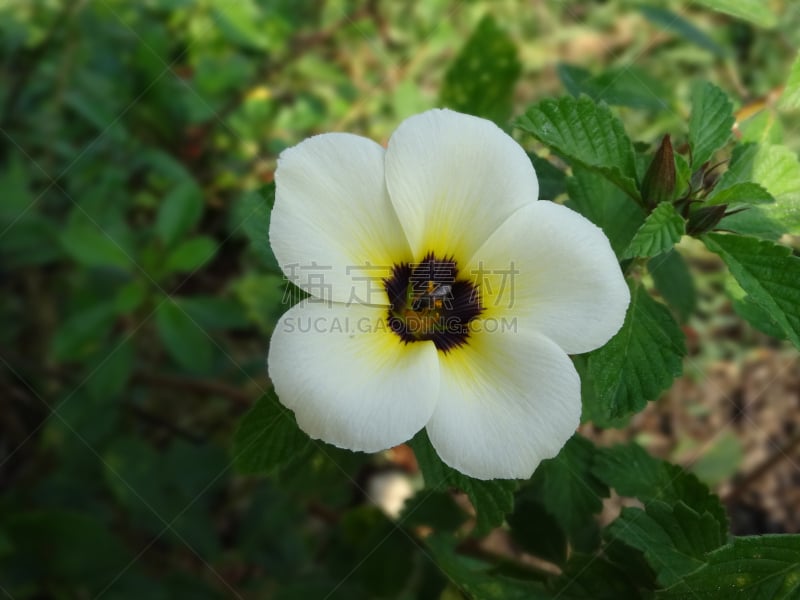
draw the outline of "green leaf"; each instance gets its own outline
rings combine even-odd
[[[800,258],[792,256],[789,248],[749,237],[720,234],[708,234],[702,239],[710,250],[720,255],[734,277],[749,298],[767,312],[781,328],[793,344],[800,349]]]
[[[569,198],[566,205],[580,213],[602,229],[608,238],[617,257],[627,248],[636,232],[644,221],[645,215],[643,210],[618,188],[596,173],[576,166],[573,170],[573,176],[567,179],[567,191]]]
[[[674,309],[679,315],[681,322],[685,322],[694,310],[696,303],[696,292],[693,279],[683,258],[676,250],[672,249],[648,261],[647,268],[653,278],[655,288],[670,307]]]
[[[436,453],[423,428],[409,443],[414,452],[425,480],[426,487],[436,490],[447,490],[453,486],[467,494],[476,512],[475,535],[483,535],[502,523],[505,515],[512,511],[514,502],[514,492],[517,487],[517,480],[478,480],[469,477],[444,464]]]
[[[202,191],[194,180],[185,180],[174,187],[163,199],[158,211],[155,224],[155,231],[167,247],[171,247],[178,239],[190,231],[197,223],[202,215],[203,209],[203,196]]]
[[[467,513],[460,507],[451,494],[441,491],[433,491],[429,489],[423,489],[418,492],[405,503],[401,514],[398,520],[405,528],[424,526],[430,527],[436,531],[455,532],[467,519]]]
[[[621,123],[605,105],[599,105],[585,95],[577,99],[570,97],[543,100],[531,106],[515,123],[517,127],[534,136],[573,163],[598,172],[633,198],[638,201],[640,196],[636,180],[636,172],[633,147]]]
[[[305,451],[310,443],[309,437],[300,430],[291,411],[283,407],[273,392],[268,392],[258,400],[254,406],[243,416],[234,435],[232,451],[236,468],[243,473],[267,473],[277,469]]]
[[[753,300],[741,287],[733,276],[729,274],[725,280],[725,290],[730,299],[735,312],[751,325],[760,331],[777,339],[786,340],[787,336],[783,330],[778,324],[770,313]]]
[[[643,448],[633,443],[598,450],[593,469],[595,476],[623,496],[635,497],[645,503],[657,500],[673,506],[679,502],[683,502],[700,515],[706,512],[714,516],[720,535],[726,535],[728,526],[726,513],[719,500],[695,475],[685,471],[680,467],[652,457]]]
[[[780,107],[786,109],[795,109],[800,108],[800,53],[799,51],[791,68],[790,74],[779,102]]]
[[[176,362],[188,371],[195,373],[205,373],[210,370],[213,357],[213,350],[212,341],[208,334],[182,310],[172,299],[167,299],[158,306],[155,317],[156,326],[160,337],[167,351]]]
[[[644,509],[623,507],[620,517],[610,524],[605,533],[609,539],[622,542],[643,552],[647,561],[656,573],[658,584],[668,586],[680,581],[681,577],[693,571],[703,564],[702,559],[705,554],[721,546],[726,540],[714,516],[708,512],[699,513],[680,501],[671,506],[663,501],[649,501]]]
[[[663,8],[653,6],[641,5],[639,9],[647,20],[664,30],[671,31],[681,36],[685,39],[721,58],[727,56],[727,51],[704,32],[678,14]]]
[[[677,212],[672,204],[667,202],[662,202],[651,213],[636,233],[627,249],[623,253],[622,258],[649,257],[658,255],[671,249],[681,238],[685,234],[686,224],[683,218]]]
[[[166,273],[193,271],[198,269],[213,258],[217,251],[218,247],[217,243],[213,238],[205,236],[196,236],[185,241],[179,245],[167,256],[164,267]]]
[[[721,223],[719,227],[741,233],[776,239],[784,232],[800,236],[800,161],[795,153],[785,146],[753,143],[737,146],[734,150],[729,169],[723,174],[709,198],[710,201],[719,193],[738,183],[753,182],[759,184],[774,197],[775,202],[750,208],[746,211],[727,217]]]
[[[750,600],[791,599],[800,597],[800,535],[764,535],[736,538],[729,544],[709,554],[703,566],[686,576],[678,583],[657,595],[659,599],[680,599],[715,600],[719,598],[746,598]]]
[[[440,99],[441,104],[459,111],[486,118],[504,127],[511,113],[513,89],[521,70],[516,47],[512,39],[499,27],[491,16],[487,15],[480,22],[446,73]]]
[[[750,22],[758,26],[766,28],[771,28],[778,24],[777,17],[768,6],[770,5],[762,0],[696,0],[700,3],[714,10],[725,13]]]
[[[656,399],[660,392],[670,386],[672,382],[682,372],[682,359],[686,352],[683,334],[666,307],[651,298],[643,286],[635,285],[631,292],[631,302],[622,328],[606,345],[588,355],[588,369],[594,388],[596,399],[601,405],[600,409],[610,417],[615,418],[640,410],[648,401]]]
[[[642,69],[631,66],[620,68],[611,68],[593,76],[588,70],[577,66],[562,63],[556,68],[559,76],[566,89],[576,98],[585,93],[596,102],[604,102],[613,106],[623,106],[658,111],[667,108],[666,99],[670,92],[663,83]]]
[[[737,205],[749,205],[770,203],[774,202],[773,196],[759,184],[751,182],[744,182],[734,184],[727,188],[721,189],[717,193],[711,194],[703,204],[709,206],[725,204],[734,207]]]
[[[270,246],[267,233],[269,230],[270,212],[274,204],[275,192],[275,184],[273,182],[257,190],[252,190],[244,193],[236,202],[231,212],[228,227],[230,234],[243,235],[249,240],[251,247],[264,267],[277,274],[281,274],[280,268]]]
[[[574,543],[593,525],[593,515],[602,511],[602,499],[608,496],[608,487],[591,473],[595,449],[592,443],[579,435],[574,435],[556,457],[542,462],[535,472],[529,484],[521,491],[520,496],[540,503],[553,517]]]
[[[689,125],[689,142],[691,150],[691,166],[696,170],[711,158],[715,151],[722,147],[729,140],[735,119],[733,113],[733,105],[724,92],[706,80],[695,85],[692,90],[692,107]]]
[[[431,535],[424,542],[439,567],[455,586],[470,598],[485,600],[552,600],[551,596],[540,583],[514,579],[496,574],[494,566],[484,562],[457,554],[451,537],[440,535]]]
[[[234,299],[202,295],[175,297],[173,299],[184,312],[204,330],[242,329],[249,326],[249,321],[241,304]]]
[[[72,220],[66,230],[61,234],[60,239],[63,248],[72,258],[82,265],[90,267],[113,267],[128,271],[132,271],[135,265],[132,251],[127,241],[127,232],[116,236],[114,231],[102,230],[94,224],[84,219]]]

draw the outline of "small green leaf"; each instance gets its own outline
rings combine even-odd
[[[720,255],[741,287],[752,301],[756,303],[770,315],[795,345],[800,349],[800,258],[792,256],[789,248],[749,237],[721,234],[709,234],[702,239],[710,250]]]
[[[710,195],[704,203],[705,206],[721,205],[723,204],[732,206],[741,205],[749,205],[770,203],[774,202],[773,196],[759,184],[751,182],[743,182],[734,184],[717,192]]]
[[[165,273],[193,271],[201,267],[213,258],[217,251],[218,247],[217,242],[212,238],[205,236],[196,236],[185,241],[179,245],[167,256],[164,268]]]
[[[195,226],[202,215],[203,207],[203,198],[202,191],[194,180],[185,180],[174,187],[163,199],[158,211],[155,224],[155,230],[167,248],[172,246],[177,240],[188,232]]]
[[[668,589],[657,594],[658,599],[681,599],[714,600],[721,598],[776,599],[792,599],[800,597],[800,535],[764,535],[736,538],[729,544],[709,554],[705,560],[705,564],[695,571],[683,577],[681,581]]]
[[[116,339],[99,353],[94,362],[89,364],[89,373],[86,380],[87,390],[92,397],[98,400],[106,400],[117,395],[125,388],[133,370],[135,358],[135,350],[129,335],[125,334],[120,338]]]
[[[623,254],[621,258],[649,257],[658,255],[671,249],[679,241],[686,231],[686,224],[684,220],[676,211],[672,203],[664,202],[657,206],[654,210],[646,219],[633,238],[630,244]]]
[[[521,71],[515,44],[508,34],[498,27],[493,17],[487,15],[480,22],[446,73],[440,99],[441,104],[459,111],[490,119],[504,127],[511,113],[513,88]]]
[[[669,91],[663,83],[644,70],[630,65],[622,68],[609,68],[596,75],[579,66],[562,63],[557,66],[558,75],[568,92],[577,98],[584,93],[596,102],[603,102],[613,106],[621,106],[658,111],[668,107],[665,99],[669,97]]]
[[[623,508],[620,516],[604,531],[610,540],[620,541],[643,552],[646,559],[657,575],[658,583],[663,586],[672,585],[703,564],[702,556],[725,543],[726,539],[714,516],[708,512],[699,513],[680,501],[671,506],[663,501],[651,501],[645,504],[645,511],[638,508]]]
[[[258,400],[254,406],[242,417],[233,440],[233,455],[236,468],[243,473],[268,473],[277,469],[305,451],[310,443],[309,437],[300,430],[291,411],[282,406],[273,392],[269,392]]]
[[[478,480],[469,477],[444,464],[436,453],[423,428],[409,443],[414,452],[425,480],[426,487],[436,490],[446,490],[453,486],[467,494],[476,512],[475,535],[486,535],[492,528],[501,524],[506,514],[512,512],[514,501],[514,492],[517,487],[517,480]]]
[[[534,104],[516,122],[517,127],[534,136],[573,163],[598,172],[633,198],[638,201],[640,196],[636,180],[636,172],[633,147],[621,123],[605,105],[598,105],[590,98],[583,96],[577,99],[570,97],[563,97],[557,100],[547,99]]]
[[[712,9],[750,22],[758,26],[766,28],[771,28],[777,25],[777,17],[772,11],[767,3],[762,0],[698,0],[698,2]]]
[[[694,86],[692,93],[692,107],[689,125],[689,142],[691,149],[691,166],[696,170],[711,158],[715,151],[722,147],[730,137],[732,128],[735,121],[732,104],[725,93],[720,89],[706,80]]]
[[[241,304],[234,299],[202,295],[175,297],[172,299],[201,327],[206,330],[241,329],[249,327],[249,321]]]
[[[177,363],[187,370],[194,373],[204,373],[210,370],[213,357],[213,350],[212,341],[206,332],[194,321],[171,299],[167,299],[158,306],[155,317],[156,326],[160,337],[167,351]]]
[[[656,399],[659,393],[668,387],[682,371],[682,359],[686,352],[683,334],[666,307],[652,299],[642,285],[634,285],[631,294],[631,303],[622,328],[606,345],[588,355],[588,369],[600,407],[612,419],[640,410],[648,401]]]
[[[686,321],[694,310],[696,303],[696,292],[693,279],[683,258],[676,250],[673,249],[648,261],[647,268],[653,278],[656,289],[669,306],[677,312],[682,323]]]
[[[779,102],[780,107],[786,109],[795,109],[800,108],[800,53],[799,51],[791,68],[790,74]]]
[[[595,448],[589,440],[578,435],[574,435],[556,457],[542,462],[535,472],[529,484],[521,491],[520,496],[540,503],[553,517],[574,543],[593,525],[594,515],[602,510],[602,499],[608,496],[608,487],[596,478],[591,471]]]
[[[573,176],[567,179],[567,191],[569,198],[567,206],[577,211],[602,229],[608,238],[617,257],[627,248],[636,232],[643,223],[645,216],[644,211],[618,188],[596,173],[577,166],[573,171]]]
[[[776,202],[752,207],[746,211],[727,217],[719,225],[724,229],[776,240],[783,232],[800,236],[800,161],[795,153],[786,146],[750,143],[738,146],[734,149],[730,167],[722,176],[713,191],[709,196],[710,200],[727,188],[739,183],[752,182],[759,184],[771,194]]]
[[[719,500],[696,476],[685,471],[680,467],[652,457],[638,445],[633,443],[598,450],[593,469],[595,476],[623,496],[635,497],[645,503],[658,500],[672,506],[681,501],[700,515],[706,512],[714,516],[720,536],[726,535],[728,526],[726,513]]]

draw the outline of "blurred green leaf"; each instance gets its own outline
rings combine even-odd
[[[235,282],[232,287],[233,292],[237,298],[243,305],[249,320],[257,325],[262,332],[271,333],[278,319],[291,305],[305,297],[305,293],[294,298],[289,287],[289,282],[282,276],[271,274],[262,275],[255,273],[249,273]]]
[[[628,246],[645,219],[644,211],[617,187],[598,174],[580,167],[575,167],[572,176],[566,179],[568,197],[567,206],[580,213],[601,228],[608,238],[618,257]]]
[[[173,299],[188,316],[201,327],[206,330],[243,329],[249,327],[249,322],[241,304],[234,299],[212,296],[197,295],[193,296],[173,297]]]
[[[423,428],[409,443],[414,452],[425,480],[426,487],[435,490],[446,490],[453,486],[467,494],[476,512],[476,524],[474,533],[479,536],[484,535],[492,528],[501,524],[505,515],[512,511],[514,500],[514,492],[517,487],[517,480],[479,480],[468,477],[444,464],[436,453]]]
[[[798,53],[791,68],[790,74],[787,81],[779,102],[780,107],[786,109],[795,109],[800,108],[800,51]]]
[[[193,373],[206,373],[210,370],[213,357],[213,342],[207,333],[183,310],[171,299],[167,298],[158,306],[155,316],[156,328],[166,350],[175,361],[185,369]]]
[[[131,272],[135,267],[135,261],[132,250],[128,241],[128,233],[101,229],[82,214],[78,218],[72,220],[60,237],[61,243],[65,251],[75,260],[84,266],[93,267],[114,267]]]
[[[733,432],[728,430],[716,437],[709,448],[703,448],[702,454],[689,468],[701,481],[710,486],[716,487],[733,478],[741,467],[743,455],[743,444]]]
[[[667,202],[662,202],[651,213],[636,233],[627,249],[622,253],[622,258],[647,257],[656,256],[671,249],[679,241],[686,231],[686,224],[683,218],[677,212],[672,204]]]
[[[658,584],[668,586],[680,581],[682,577],[702,566],[704,555],[724,544],[727,539],[714,516],[708,512],[699,513],[680,501],[672,505],[658,500],[647,502],[644,509],[624,507],[619,517],[606,528],[605,533],[610,540],[622,542],[643,552],[648,562],[657,574]]]
[[[621,495],[637,498],[646,504],[654,500],[661,501],[670,506],[682,502],[701,515],[706,512],[714,516],[720,537],[727,535],[728,526],[726,513],[718,497],[712,494],[707,487],[698,480],[696,476],[685,471],[680,467],[652,457],[641,446],[632,443],[598,450],[593,469],[594,475]]]
[[[584,96],[577,99],[570,97],[543,100],[531,106],[515,123],[516,127],[532,135],[572,162],[599,173],[636,200],[640,198],[636,177],[633,148],[622,124],[605,105],[599,104]]]
[[[164,271],[169,274],[179,272],[193,271],[198,269],[208,262],[216,255],[218,248],[217,242],[213,238],[205,236],[197,236],[186,240],[180,244],[171,252],[167,256],[164,267]]]
[[[552,594],[551,598],[562,600],[640,600],[645,597],[632,580],[641,576],[639,566],[630,561],[616,564],[606,559],[603,555],[572,552],[559,577],[548,586]]]
[[[686,262],[676,250],[672,249],[648,261],[647,268],[653,278],[656,289],[669,306],[677,312],[681,322],[686,322],[696,306],[696,291],[694,281],[688,269]]]
[[[673,599],[696,598],[700,600],[710,600],[722,597],[729,598],[739,597],[757,599],[787,599],[800,597],[800,535],[765,535],[759,536],[734,538],[732,542],[708,555],[703,566],[682,578],[680,582],[666,590],[658,593],[656,597],[660,599]]]
[[[440,104],[456,110],[492,120],[501,126],[505,126],[511,113],[513,89],[521,70],[516,47],[512,39],[498,27],[494,19],[488,14],[480,22],[448,70],[440,94]]]
[[[241,473],[267,473],[275,470],[305,451],[311,440],[299,429],[292,412],[282,406],[274,392],[269,392],[258,400],[254,406],[242,417],[233,439],[232,451],[235,465]]]
[[[215,23],[219,30],[231,43],[256,50],[264,50],[268,48],[268,38],[263,33],[261,26],[263,26],[263,15],[261,5],[251,0],[243,0],[233,3],[222,0],[213,0],[212,7]]]
[[[666,307],[651,298],[643,286],[635,284],[631,291],[631,302],[622,328],[605,346],[588,354],[588,369],[600,407],[609,417],[615,418],[640,410],[651,400],[655,400],[660,392],[668,387],[682,373],[682,359],[686,352],[683,334]]]
[[[669,10],[657,6],[641,5],[638,8],[646,18],[661,29],[671,31],[681,36],[685,39],[710,52],[717,57],[721,58],[725,57],[728,53],[725,48],[718,44],[714,39],[678,14]]]
[[[281,272],[270,246],[268,236],[271,209],[274,203],[275,189],[275,184],[271,183],[258,190],[247,191],[236,201],[231,212],[228,227],[231,235],[243,233],[250,243],[261,264],[269,270],[276,273]]]
[[[711,158],[713,154],[725,144],[730,137],[732,128],[735,121],[732,103],[721,89],[709,82],[705,81],[695,84],[692,90],[692,106],[689,124],[689,142],[691,149],[691,164],[693,169],[698,169]]]
[[[725,13],[752,23],[761,27],[768,28],[772,28],[778,23],[778,19],[768,4],[760,0],[696,0],[701,4],[706,6],[714,10]]]
[[[453,532],[461,526],[467,518],[465,511],[460,507],[450,493],[428,489],[423,489],[418,492],[407,501],[398,520],[404,527],[409,528],[424,526],[431,527],[434,531],[447,532]]]
[[[670,91],[659,81],[651,76],[645,71],[629,65],[621,68],[611,68],[593,76],[588,70],[578,66],[562,63],[556,68],[560,78],[568,92],[577,98],[585,94],[597,102],[603,102],[613,106],[623,106],[657,111],[666,109],[668,105],[665,99],[670,96]]]
[[[721,234],[709,234],[702,239],[707,247],[722,258],[739,284],[751,300],[757,304],[772,317],[796,347],[800,348],[800,258],[792,256],[789,248],[749,237]]]
[[[176,242],[196,225],[202,215],[203,209],[203,198],[202,191],[193,180],[185,180],[177,184],[163,199],[158,211],[155,223],[155,231],[167,247],[173,246]]]

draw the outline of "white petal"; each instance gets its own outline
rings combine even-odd
[[[291,308],[281,319],[271,339],[268,361],[269,374],[280,401],[294,412],[299,426],[310,436],[346,449],[370,452],[386,449],[408,440],[425,425],[433,411],[438,394],[438,367],[437,352],[432,342],[405,344],[386,326],[385,309],[360,305],[329,304],[309,299]]]
[[[515,209],[538,198],[538,182],[530,159],[515,141],[490,121],[446,110],[432,110],[406,119],[390,138],[386,155],[386,176],[389,193],[415,256],[420,259],[429,252],[466,260]]]
[[[474,281],[479,285],[487,317],[516,319],[520,326],[538,331],[554,341],[569,354],[583,353],[604,345],[622,326],[630,298],[630,293],[609,242],[602,230],[577,213],[563,206],[547,201],[541,201],[523,208],[502,224],[492,236],[473,256],[467,269]]]
[[[384,173],[384,149],[371,140],[350,134],[333,133],[314,136],[281,153],[275,175],[276,197],[270,223],[270,242],[278,262],[288,279],[313,295],[327,300],[376,304],[389,304],[381,279],[389,276],[391,264],[410,258],[408,243],[386,192]]]
[[[440,397],[434,414],[426,428],[432,444],[444,462],[467,475],[479,479],[508,478],[528,478],[542,460],[555,456],[579,425],[581,407],[579,378],[568,356],[550,340],[536,334],[510,331],[498,333],[475,332],[467,345],[442,356],[440,361],[441,377]]]

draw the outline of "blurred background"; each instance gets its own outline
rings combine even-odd
[[[315,133],[346,130],[384,142],[404,117],[443,104],[492,119],[504,127],[529,104],[542,97],[586,93],[615,107],[632,138],[652,147],[665,132],[685,141],[691,83],[709,79],[730,94],[739,112],[735,136],[800,148],[800,115],[775,108],[800,44],[800,2],[771,0],[745,19],[712,10],[727,2],[520,0],[433,0],[423,3],[394,0],[7,0],[0,3],[0,594],[12,598],[265,598],[460,597],[366,498],[375,473],[400,472],[419,485],[412,454],[403,448],[375,457],[332,449],[313,451],[302,467],[266,477],[240,476],[232,466],[231,441],[238,419],[270,386],[264,365],[270,332],[292,296],[266,242],[274,166],[280,151]],[[683,315],[690,348],[684,376],[667,395],[617,430],[584,426],[582,432],[602,444],[635,438],[656,455],[684,464],[724,495],[736,534],[800,530],[800,361],[787,344],[752,329],[732,314],[719,262],[690,243],[681,247],[696,277],[696,304]],[[545,188],[559,194],[557,167],[537,161]]]

